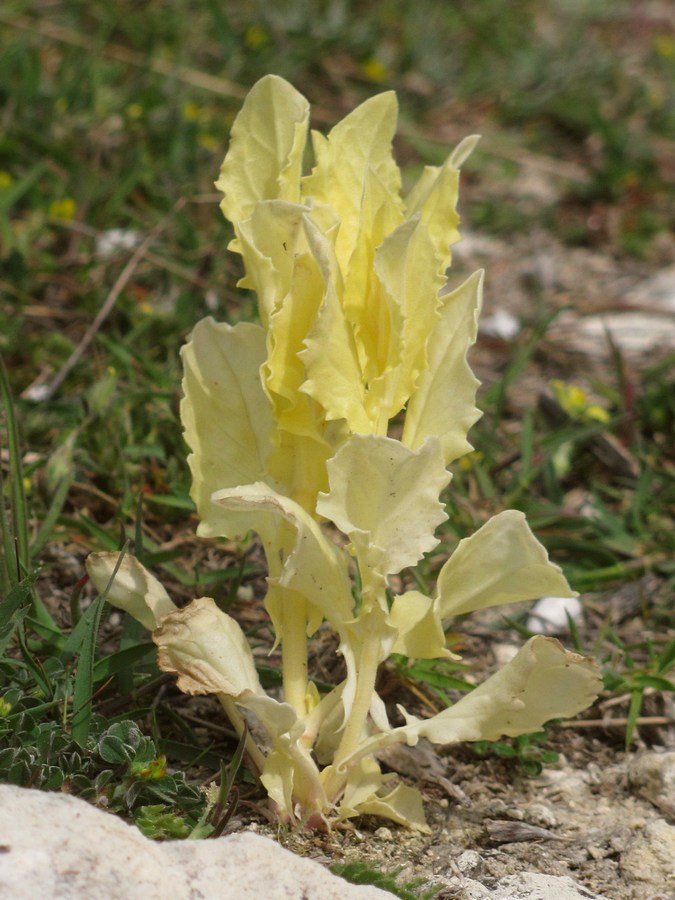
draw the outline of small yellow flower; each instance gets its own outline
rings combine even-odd
[[[0,169],[0,190],[4,190],[8,188],[12,185],[14,180],[9,172]]]
[[[67,221],[73,220],[76,210],[76,204],[73,198],[68,197],[53,201],[48,207],[48,212],[51,217]]]
[[[134,102],[127,105],[126,110],[127,115],[132,119],[140,119],[144,112],[144,110],[141,104]]]
[[[182,109],[182,115],[185,120],[194,122],[200,120],[201,111],[201,107],[196,103],[192,101],[184,102]]]
[[[221,145],[220,141],[212,135],[207,133],[200,133],[197,138],[197,144],[203,149],[212,152],[218,150]]]
[[[372,57],[362,62],[361,67],[362,73],[371,81],[378,83],[380,83],[386,80],[388,76],[388,70],[385,64],[376,58]]]
[[[154,781],[159,780],[165,777],[167,773],[166,764],[166,755],[161,755],[146,764],[142,763],[132,763],[131,768],[131,774],[135,777],[144,780]]]
[[[576,420],[587,421],[592,420],[604,423],[609,422],[610,416],[606,409],[597,404],[591,403],[585,390],[577,385],[570,384],[557,379],[551,379],[551,386],[556,400],[569,417]]]
[[[675,37],[670,34],[659,34],[654,39],[654,48],[657,55],[666,58],[675,58]]]
[[[244,34],[244,43],[247,48],[252,50],[256,50],[267,44],[269,41],[269,37],[268,33],[264,27],[258,24],[254,24],[247,28]]]
[[[472,470],[476,464],[479,464],[484,458],[484,454],[480,451],[475,450],[465,455],[458,460],[459,468],[463,471],[468,472]]]

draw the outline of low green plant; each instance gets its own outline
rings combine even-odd
[[[330,868],[332,873],[354,884],[361,885],[372,885],[390,893],[402,900],[431,900],[441,891],[441,887],[424,887],[424,879],[414,879],[401,884],[398,880],[401,869],[388,872],[384,872],[362,861],[334,863]]]
[[[55,712],[55,703],[46,703],[16,686],[3,692],[0,722],[0,768],[5,782],[21,786],[77,794],[96,804],[135,820],[148,836],[165,838],[169,821],[184,828],[186,837],[190,830],[189,822],[195,825],[204,805],[204,796],[198,789],[188,784],[182,773],[169,773],[165,756],[159,753],[153,741],[142,734],[136,723],[128,719],[110,723],[98,716],[93,720],[89,737],[84,745],[73,739],[71,730],[58,719],[45,717],[45,705]]]
[[[472,744],[473,751],[479,756],[495,755],[507,759],[512,759],[517,762],[524,773],[530,776],[538,776],[546,765],[553,764],[558,761],[559,755],[556,751],[541,747],[541,743],[549,738],[545,732],[535,732],[533,733],[520,735],[509,741],[480,741]]]
[[[628,646],[615,635],[613,642],[621,652],[623,665],[619,669],[607,662],[603,669],[604,685],[609,692],[629,695],[629,704],[625,736],[625,748],[627,753],[633,742],[639,717],[643,707],[646,691],[650,690],[665,694],[675,694],[675,679],[667,676],[675,672],[675,640],[668,641],[660,650],[655,648],[652,640],[647,640],[638,647]],[[646,656],[645,662],[637,663],[636,658],[638,649],[641,656]]]

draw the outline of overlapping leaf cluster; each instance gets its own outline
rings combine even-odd
[[[201,535],[235,537],[254,530],[264,546],[268,568],[267,608],[283,653],[283,702],[266,695],[260,684],[248,644],[238,624],[206,597],[177,610],[159,583],[131,557],[124,558],[107,598],[132,613],[153,632],[162,669],[176,674],[182,691],[217,694],[232,721],[243,731],[245,714],[253,716],[268,734],[265,748],[248,743],[249,756],[282,820],[315,823],[369,813],[425,829],[420,794],[382,774],[374,753],[393,742],[489,740],[536,730],[548,719],[573,714],[590,703],[600,686],[594,665],[547,638],[532,638],[507,666],[453,706],[425,721],[400,710],[406,725],[392,727],[374,685],[379,665],[393,652],[419,658],[448,657],[443,625],[454,617],[481,608],[550,594],[570,596],[569,586],[518,512],[506,510],[460,544],[440,572],[432,598],[414,590],[392,597],[388,580],[436,546],[435,529],[447,518],[439,495],[451,480],[446,466],[471,449],[466,433],[480,415],[475,406],[476,382],[465,357],[475,338],[483,275],[477,273],[452,292],[443,292],[452,243],[458,239],[456,205],[460,166],[476,142],[470,137],[439,167],[427,167],[405,198],[391,146],[397,119],[396,95],[386,92],[362,104],[325,136],[312,132],[313,169],[302,176],[309,121],[308,102],[284,80],[268,75],[253,88],[233,127],[231,143],[217,184],[225,196],[221,207],[236,229],[230,249],[242,255],[246,272],[241,284],[257,293],[260,324],[199,322],[182,354],[185,374],[182,412]],[[321,697],[307,677],[307,640],[324,621],[337,632],[348,672],[343,682]],[[103,589],[118,559],[101,553],[89,558],[89,575]]]

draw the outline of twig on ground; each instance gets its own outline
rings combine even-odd
[[[150,71],[217,94],[239,100],[245,98],[247,92],[246,88],[220,77],[216,77],[200,71],[175,65],[162,59],[149,59],[143,54],[123,46],[109,43],[99,47],[92,42],[90,35],[86,35],[48,20],[33,18],[26,16],[7,16],[0,14],[0,22],[17,29],[29,31],[40,36],[89,51],[95,51],[110,59]]]
[[[629,718],[621,717],[623,718],[599,719],[588,719],[567,721],[558,723],[557,727],[569,729],[605,728],[626,728],[629,722]],[[640,717],[633,722],[636,727],[645,726],[662,726],[675,725],[675,719],[665,716],[649,716],[647,717]]]

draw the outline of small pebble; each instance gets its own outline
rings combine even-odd
[[[491,649],[496,663],[500,668],[506,665],[511,661],[518,651],[519,647],[511,643],[494,643]]]
[[[517,336],[521,329],[520,323],[512,313],[502,309],[498,309],[490,316],[483,318],[480,323],[480,330],[481,334],[499,338],[506,341],[511,340]]]
[[[555,827],[557,824],[557,820],[551,809],[542,803],[532,803],[527,806],[525,813],[526,820],[532,824],[547,828]]]
[[[383,840],[391,841],[393,837],[391,830],[388,827],[382,826],[375,830],[374,837]]]
[[[629,763],[629,782],[633,792],[645,798],[668,816],[675,817],[675,751],[647,751],[631,759]]]
[[[96,252],[99,257],[105,259],[109,258],[119,251],[129,251],[134,249],[141,241],[141,236],[139,232],[128,229],[113,228],[103,232],[98,237],[96,243]]]
[[[560,597],[545,597],[536,602],[527,621],[527,629],[534,634],[549,635],[560,635],[569,633],[569,627],[568,616],[576,625],[582,621],[582,609],[580,601],[575,597],[564,598]]]
[[[466,850],[460,854],[456,861],[457,869],[463,874],[474,872],[482,866],[482,859],[476,851],[472,850]]]

